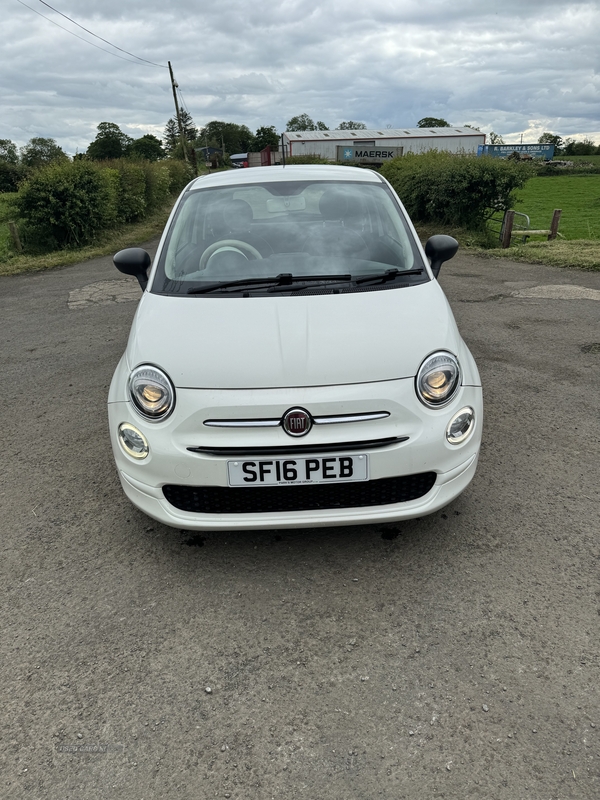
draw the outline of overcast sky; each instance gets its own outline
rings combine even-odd
[[[369,128],[412,127],[424,116],[442,117],[454,125],[470,124],[502,135],[506,142],[534,142],[544,130],[580,139],[586,134],[600,144],[600,2],[570,3],[566,0],[502,0],[447,2],[440,0],[285,0],[220,0],[212,4],[195,0],[100,0],[48,0],[51,6],[99,36],[144,59],[163,65],[170,59],[186,105],[198,127],[214,119],[244,123],[253,131],[261,125],[275,125],[280,133],[291,116],[305,112],[334,129],[341,120],[363,121]],[[50,22],[15,0],[2,0],[2,43],[0,47],[0,136],[22,145],[34,136],[54,138],[69,154],[86,149],[101,121],[115,122],[134,138],[150,132],[160,137],[175,108],[167,69],[138,62],[90,35],[37,0],[22,0]],[[54,24],[59,24],[95,45],[82,41]]]

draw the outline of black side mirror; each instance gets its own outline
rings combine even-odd
[[[148,270],[152,262],[150,255],[141,248],[128,248],[118,252],[113,258],[113,262],[116,268],[122,273],[136,277],[143,291],[145,290],[148,282]]]
[[[425,248],[425,252],[430,261],[433,274],[437,278],[442,264],[446,261],[452,259],[458,250],[459,244],[454,238],[447,235],[434,235],[428,239]]]

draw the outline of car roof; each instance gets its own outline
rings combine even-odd
[[[354,167],[322,164],[324,165],[303,165],[271,166],[266,169],[262,167],[246,168],[242,170],[228,170],[198,177],[187,186],[188,190],[193,190],[205,188],[246,184],[292,181],[342,181],[368,183],[381,183],[382,181],[378,174],[371,170]]]

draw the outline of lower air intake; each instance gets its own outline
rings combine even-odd
[[[401,503],[417,499],[427,494],[432,488],[436,479],[436,472],[427,472],[418,474],[360,482],[287,486],[241,487],[199,487],[176,485],[164,485],[163,490],[164,496],[171,505],[185,512],[212,514],[273,513],[324,509],[357,508]]]

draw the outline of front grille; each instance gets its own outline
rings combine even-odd
[[[436,472],[428,472],[419,474],[360,482],[287,486],[241,487],[199,487],[176,485],[164,485],[163,490],[164,496],[170,504],[179,509],[188,512],[212,514],[269,513],[326,509],[355,508],[393,504],[410,501],[422,497],[432,489],[436,479]]]

